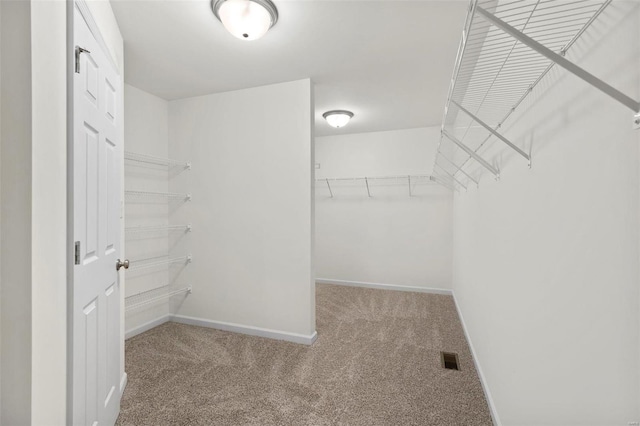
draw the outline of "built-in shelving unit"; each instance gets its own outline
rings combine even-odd
[[[567,52],[612,1],[610,0],[472,0],[470,5],[461,40],[443,116],[440,141],[433,174],[454,188],[463,188],[472,183],[477,185],[483,172],[487,171],[498,180],[500,175],[499,165],[482,155],[495,141],[512,150],[530,166],[532,154],[524,147],[512,142],[500,132],[506,121],[554,66],[560,66],[631,109],[635,120],[640,121],[640,103],[565,58]]]
[[[187,192],[183,193],[151,191],[130,189],[125,191],[125,200],[134,210],[138,224],[146,214],[150,214],[149,222],[167,222],[155,225],[144,223],[138,226],[125,227],[125,241],[129,242],[126,250],[131,258],[129,270],[133,272],[127,279],[127,287],[144,289],[127,296],[125,302],[126,310],[137,314],[181,295],[186,296],[192,293],[192,286],[179,287],[172,283],[180,280],[175,278],[181,271],[176,266],[184,267],[192,262],[192,254],[172,255],[168,238],[179,238],[193,230],[191,224],[168,225],[169,217],[163,218],[162,203],[181,202],[191,201],[191,194]],[[147,185],[157,179],[162,179],[153,188],[161,187],[167,184],[169,179],[184,171],[191,170],[191,162],[168,159],[135,152],[125,152],[125,160],[127,164],[125,171],[125,181],[141,182]],[[163,246],[167,247],[164,254],[158,252]],[[135,246],[135,252],[129,253],[131,246]],[[158,237],[166,240],[158,243]],[[145,206],[148,202],[153,205]]]

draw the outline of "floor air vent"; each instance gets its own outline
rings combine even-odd
[[[441,355],[442,367],[446,369],[459,370],[459,368],[458,355],[455,353],[441,352]]]

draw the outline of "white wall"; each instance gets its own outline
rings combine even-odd
[[[162,158],[168,158],[168,102],[155,96],[129,85],[125,85],[125,150]],[[162,192],[167,192],[169,172],[166,167],[125,161],[125,188],[131,190]],[[168,225],[168,207],[166,203],[150,202],[142,198],[137,198],[138,203],[130,200],[126,203],[125,214],[126,227],[131,228],[149,226]],[[166,232],[146,233],[131,233],[127,234],[126,257],[135,265],[136,260],[167,255],[169,243],[169,238]],[[168,281],[168,267],[162,267],[138,272],[133,269],[127,271],[126,297],[167,285]],[[159,302],[128,310],[126,314],[126,325],[125,330],[129,333],[150,322],[169,314],[169,300]]]
[[[524,147],[533,141],[533,168],[529,170],[521,159],[507,153],[501,160],[489,152],[482,155],[499,160],[502,180],[498,183],[485,174],[479,189],[454,197],[454,291],[482,372],[503,425],[621,425],[640,420],[639,363],[639,191],[638,131],[631,130],[632,112],[590,86],[556,67],[537,89],[529,102],[520,109],[505,134]],[[637,4],[615,1],[571,50],[568,57],[633,97],[640,99],[638,64],[640,59],[640,15]]]
[[[1,344],[2,353],[1,360],[2,380],[0,384],[3,405],[0,420],[0,424],[31,424],[31,329],[31,170],[31,106],[31,27],[30,23],[31,7],[30,2],[0,2],[2,10],[0,28],[1,35],[2,75],[0,98],[2,117],[1,141],[2,161],[0,183],[1,234],[0,247],[1,254],[0,277],[2,284],[0,299],[2,319]]]
[[[172,158],[192,160],[193,170],[171,180],[170,186],[178,192],[190,187],[194,200],[171,210],[171,222],[175,224],[193,223],[193,231],[188,241],[176,243],[175,252],[193,252],[194,260],[181,275],[180,280],[193,286],[193,294],[186,299],[178,311],[178,315],[265,329],[308,337],[315,332],[313,264],[313,190],[312,85],[309,79],[175,101],[169,103],[169,153]]]
[[[66,78],[67,74],[66,4],[62,2],[50,2],[34,1],[31,5],[32,95],[32,182],[31,219],[32,339],[31,420],[33,425],[62,424],[66,421],[66,393],[67,271],[68,252],[63,249],[67,243],[66,223],[67,219],[66,201],[67,197],[67,116],[66,112],[67,100]]]
[[[451,288],[452,261],[452,195],[450,191],[436,184],[414,184],[409,198],[408,178],[393,183],[370,180],[371,199],[368,196],[364,182],[330,182],[335,197],[331,198],[326,183],[318,182],[316,186],[316,267],[318,279],[361,282],[446,289]],[[320,137],[316,139],[316,162],[321,166],[316,172],[316,178],[370,177],[394,175],[429,175],[432,168],[438,141],[439,128],[420,128],[393,131]]]

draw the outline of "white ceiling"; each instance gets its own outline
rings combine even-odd
[[[468,4],[467,1],[411,1],[275,0],[279,13],[279,21],[262,39],[248,42],[237,39],[227,32],[213,14],[209,0],[183,0],[161,1],[117,0],[112,3],[125,43],[125,79],[127,83],[169,100],[308,78],[315,82],[316,136],[367,132],[440,125],[441,118]],[[330,128],[322,118],[322,113],[331,109],[348,109],[355,113],[354,120],[342,130]]]

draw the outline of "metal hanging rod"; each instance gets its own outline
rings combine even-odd
[[[446,173],[455,176],[463,173],[468,179],[471,173],[465,170],[470,160],[475,160],[498,177],[497,168],[489,169],[478,153],[488,141],[498,139],[526,159],[530,165],[531,155],[502,135],[499,130],[516,109],[555,65],[559,65],[613,97],[637,113],[634,118],[640,126],[640,103],[621,92],[567,60],[564,56],[569,49],[611,2],[611,0],[473,0],[470,5],[457,55],[442,121],[442,132],[434,165],[442,167]],[[442,155],[444,143],[462,150],[465,154],[446,158]],[[478,123],[485,131],[478,131]]]
[[[145,291],[125,298],[125,310],[135,309],[183,294],[192,294],[192,287],[190,286],[174,290],[170,290],[168,285],[161,287]]]
[[[182,161],[158,157],[153,156],[145,154],[137,153],[128,151],[124,151],[124,159],[132,162],[136,162],[154,165],[158,166],[171,167],[181,167],[187,170],[191,170],[191,162],[187,161]]]
[[[162,225],[158,226],[136,227],[131,227],[125,228],[125,233],[129,234],[140,233],[152,232],[167,231],[181,230],[185,232],[192,232],[192,227],[191,223],[186,225]]]
[[[188,264],[192,262],[192,256],[190,253],[189,255],[158,260],[154,258],[150,259],[143,259],[131,262],[130,270],[138,270],[151,268],[161,266],[180,263]]]
[[[135,197],[152,198],[182,199],[186,201],[191,201],[192,197],[190,193],[185,194],[183,193],[157,192],[142,191],[126,190],[124,195],[131,198]]]

